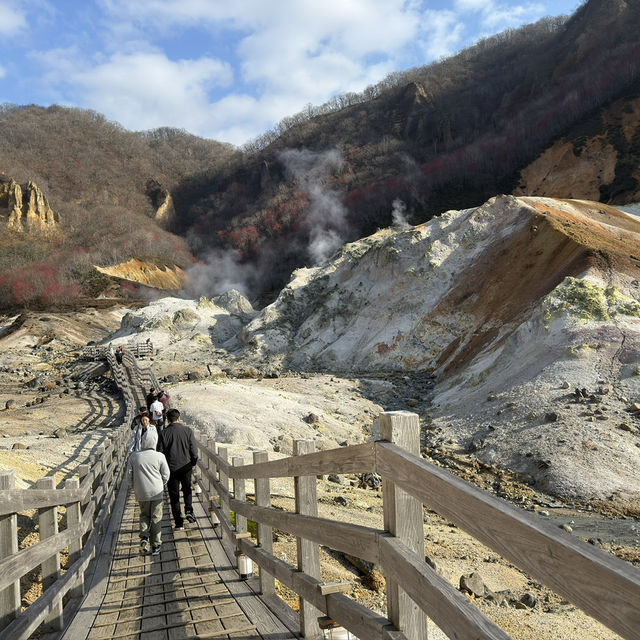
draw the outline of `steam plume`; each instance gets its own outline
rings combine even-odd
[[[257,275],[257,268],[250,263],[242,263],[239,253],[233,249],[216,249],[210,251],[202,262],[195,265],[188,270],[186,288],[190,294],[211,297],[235,288],[247,298],[252,293]]]
[[[327,186],[326,182],[330,173],[342,169],[343,159],[339,151],[333,150],[320,153],[305,149],[301,150],[286,150],[280,154],[280,158],[288,171],[300,186],[309,196],[310,204],[305,223],[309,230],[309,243],[307,251],[314,264],[325,261],[344,243],[348,233],[347,211],[342,204],[339,194]]]
[[[407,220],[406,215],[406,205],[401,199],[397,198],[392,202],[392,216],[393,226],[399,227],[405,229],[409,228],[411,226]]]

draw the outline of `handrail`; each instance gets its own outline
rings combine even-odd
[[[283,477],[317,476],[332,473],[375,472],[382,475],[385,500],[391,486],[421,506],[426,504],[489,547],[562,595],[623,637],[636,640],[640,638],[640,570],[617,558],[541,521],[536,517],[481,490],[391,442],[381,441],[311,453],[265,462],[266,454],[262,454],[261,461],[251,464],[228,463],[226,449],[222,455],[216,451],[216,442],[199,442],[199,481],[204,496],[222,527],[226,544],[255,561],[265,571],[278,579],[357,636],[364,631],[348,612],[350,604],[342,602],[340,613],[335,610],[336,594],[317,598],[310,585],[319,582],[316,578],[284,562],[251,540],[231,522],[229,511],[263,526],[273,527],[302,539],[379,564],[388,580],[394,581],[449,637],[502,640],[510,637],[485,616],[425,562],[421,551],[424,543],[421,525],[419,543],[413,550],[387,531],[279,510],[244,500],[244,480]],[[389,630],[390,621],[386,620],[386,631],[378,624],[361,637],[383,637]],[[242,499],[235,498],[236,488],[228,488],[229,480],[241,488]]]
[[[390,479],[408,493],[429,506],[483,543],[568,599],[595,618],[624,637],[640,637],[640,571],[628,563],[543,522],[524,511],[486,493],[440,468],[410,454],[391,443],[378,442],[376,456],[377,472]]]
[[[123,476],[131,421],[135,412],[134,398],[127,379],[112,353],[107,353],[106,357],[111,367],[115,381],[125,400],[126,411],[124,421],[109,437],[109,446],[99,445],[96,456],[91,455],[91,465],[79,465],[79,480],[68,480],[64,489],[42,488],[15,490],[13,472],[1,472],[0,507],[0,524],[4,541],[13,541],[15,551],[7,553],[11,545],[0,545],[4,557],[0,556],[0,640],[25,640],[45,622],[53,630],[61,630],[64,625],[63,599],[71,591],[72,598],[82,597],[84,593],[84,574],[93,558],[108,518]],[[42,537],[42,519],[40,542],[18,551],[16,513],[36,508],[42,514],[49,514],[49,521],[55,522],[56,506],[67,506],[68,527],[59,533],[56,525],[48,537]],[[25,574],[42,564],[43,570],[46,562],[53,581],[44,588],[43,593],[34,603],[20,612],[19,581]],[[51,559],[68,546],[71,563],[62,577],[57,560],[51,575]]]
[[[93,360],[100,359],[105,359],[107,355],[111,350],[109,345],[94,345],[92,346],[86,346],[82,347],[80,354],[83,359]],[[125,355],[129,353],[137,357],[153,355],[154,349],[152,343],[137,343],[130,345],[122,345],[125,349]]]

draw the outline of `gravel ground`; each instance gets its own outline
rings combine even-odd
[[[220,375],[167,385],[175,406],[183,409],[186,421],[217,441],[234,440],[231,453],[249,458],[252,450],[266,448],[275,451],[272,456],[289,455],[293,438],[314,437],[318,448],[336,447],[342,442],[361,442],[370,437],[374,418],[381,409],[411,409],[422,415],[423,452],[432,462],[534,513],[555,512],[559,523],[598,512],[630,521],[638,514],[630,511],[628,503],[608,500],[590,505],[560,502],[522,481],[519,475],[479,462],[428,417],[430,386],[428,379],[403,376],[382,379],[282,373],[278,378],[236,378]],[[0,351],[10,371],[0,371],[0,407],[13,398],[13,408],[0,411],[0,469],[14,469],[19,487],[30,487],[41,476],[55,474],[58,487],[82,465],[117,422],[121,405],[110,381],[105,378],[87,382],[85,388],[75,389],[76,382],[64,375],[74,373],[73,347],[107,333],[117,322],[118,314],[112,314],[99,329],[98,324],[70,343],[67,333],[41,345],[43,335],[33,331],[0,340]],[[469,596],[481,610],[515,638],[525,640],[554,640],[560,638],[607,640],[617,636],[434,513],[425,508],[425,551],[445,578],[457,587],[461,576],[476,571],[493,592],[507,592],[508,607],[488,599]],[[319,509],[322,516],[380,528],[383,509],[380,491],[358,488],[355,476],[343,477],[340,484],[323,479],[319,484]],[[323,550],[323,578],[328,581],[343,579],[350,581],[352,597],[382,613],[385,608],[384,592],[377,577],[354,568],[341,554]],[[631,536],[625,545],[610,538],[600,546],[640,567],[640,549]],[[293,509],[292,484],[275,480],[272,490],[274,506]],[[295,559],[295,539],[280,533],[274,547],[282,559]],[[21,546],[34,543],[32,513],[20,514]],[[37,575],[31,575],[23,588],[23,604],[33,601],[38,594]],[[53,380],[54,389],[44,390],[26,385],[39,373]],[[535,601],[535,607],[520,609],[515,603],[528,593]],[[292,594],[281,588],[281,593],[295,604]],[[168,363],[159,363],[165,376],[169,371]],[[66,431],[55,438],[52,432],[60,427]],[[11,449],[16,442],[29,448]],[[435,629],[430,637],[440,638]]]

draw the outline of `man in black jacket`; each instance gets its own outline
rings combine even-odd
[[[191,479],[192,469],[196,464],[198,457],[197,447],[192,429],[180,422],[180,412],[176,409],[170,409],[166,416],[168,423],[160,434],[161,448],[166,457],[170,471],[170,476],[167,484],[171,507],[176,529],[180,530],[185,527],[180,505],[180,487],[182,490],[186,519],[190,522],[195,522],[192,505],[192,494]]]

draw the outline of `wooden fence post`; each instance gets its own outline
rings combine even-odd
[[[38,509],[39,517],[40,540],[42,541],[58,533],[57,506]],[[53,585],[60,575],[60,555],[58,550],[51,557],[41,563],[42,576],[42,583],[43,591],[53,587]],[[52,607],[51,613],[45,620],[45,625],[54,630],[59,631],[63,630],[63,606],[61,600],[56,605]],[[55,479],[50,476],[37,480],[36,485],[36,489],[55,490]]]
[[[317,495],[316,476],[294,476],[295,504],[296,513],[317,517],[318,513],[317,504]],[[297,537],[297,559],[298,569],[321,581],[321,573],[319,553],[319,544]],[[318,619],[322,614],[318,609],[300,597],[300,628],[302,636],[307,639],[319,639],[323,637],[323,633],[318,624]],[[307,439],[294,440],[293,452],[296,456],[314,452],[315,448],[314,441]]]
[[[256,506],[271,507],[270,478],[254,478]],[[258,523],[258,545],[268,553],[273,554],[273,538],[272,527],[264,524]],[[274,576],[266,572],[264,568],[260,567],[259,577],[260,581],[260,590],[263,595],[271,595],[275,594],[275,580]],[[254,464],[262,463],[268,461],[268,455],[266,451],[256,451],[253,455],[253,460]]]
[[[244,477],[238,479],[233,479],[234,494],[234,498],[240,501],[246,501],[246,485]],[[235,513],[235,529],[237,533],[247,533],[247,517]],[[241,466],[245,463],[243,457],[235,456],[232,459],[233,466]]]
[[[243,580],[253,575],[252,562],[245,554],[241,552],[237,542],[235,554],[238,573]],[[239,501],[246,502],[246,480],[243,478],[233,478],[234,494],[234,498]],[[239,538],[248,535],[247,518],[235,512],[235,531]],[[232,458],[233,466],[242,466],[244,463],[244,457],[237,456]]]
[[[70,528],[79,524],[81,520],[82,514],[80,501],[66,504],[67,514],[67,527]],[[82,535],[69,543],[69,567],[80,557],[83,546],[82,541]],[[84,587],[84,571],[78,577],[79,585],[70,591],[70,598],[81,597],[85,594]],[[79,480],[75,478],[65,480],[65,489],[73,490],[79,488]]]
[[[213,525],[215,526],[219,524],[219,520],[216,512],[212,508],[213,493],[217,493],[213,484],[207,477],[205,481],[207,488],[208,510],[210,519]],[[215,476],[217,467],[208,455],[206,457],[206,468],[211,474]],[[209,450],[215,452],[216,450],[216,444],[214,439],[207,439],[207,446]]]
[[[384,529],[406,544],[420,559],[424,558],[423,507],[421,503],[383,477],[383,501]],[[420,609],[394,581],[387,578],[387,615],[391,622],[411,640],[426,640],[427,635],[426,617]],[[390,411],[380,414],[380,426],[381,438],[397,445],[416,455],[420,455],[419,415],[405,411]]]
[[[16,581],[0,592],[0,630],[8,625],[20,612],[21,603],[20,582]],[[18,552],[17,513],[0,516],[0,559],[10,556]],[[0,490],[15,490],[15,475],[13,470],[0,471]]]
[[[88,474],[89,475],[91,468],[90,464],[82,464],[77,467],[77,472],[80,485]],[[91,527],[83,536],[81,542],[83,548],[91,532]],[[88,499],[91,500],[92,490],[90,488]],[[91,556],[91,560],[96,556],[92,551]]]
[[[228,498],[224,494],[220,494],[220,505],[221,511],[228,524],[230,524],[230,510]],[[221,468],[218,470],[219,474],[219,481],[223,489],[229,491],[229,479],[227,473]],[[225,462],[228,462],[228,451],[226,447],[219,447],[218,452],[219,457]],[[222,526],[222,535],[224,540],[225,535],[226,527]]]

